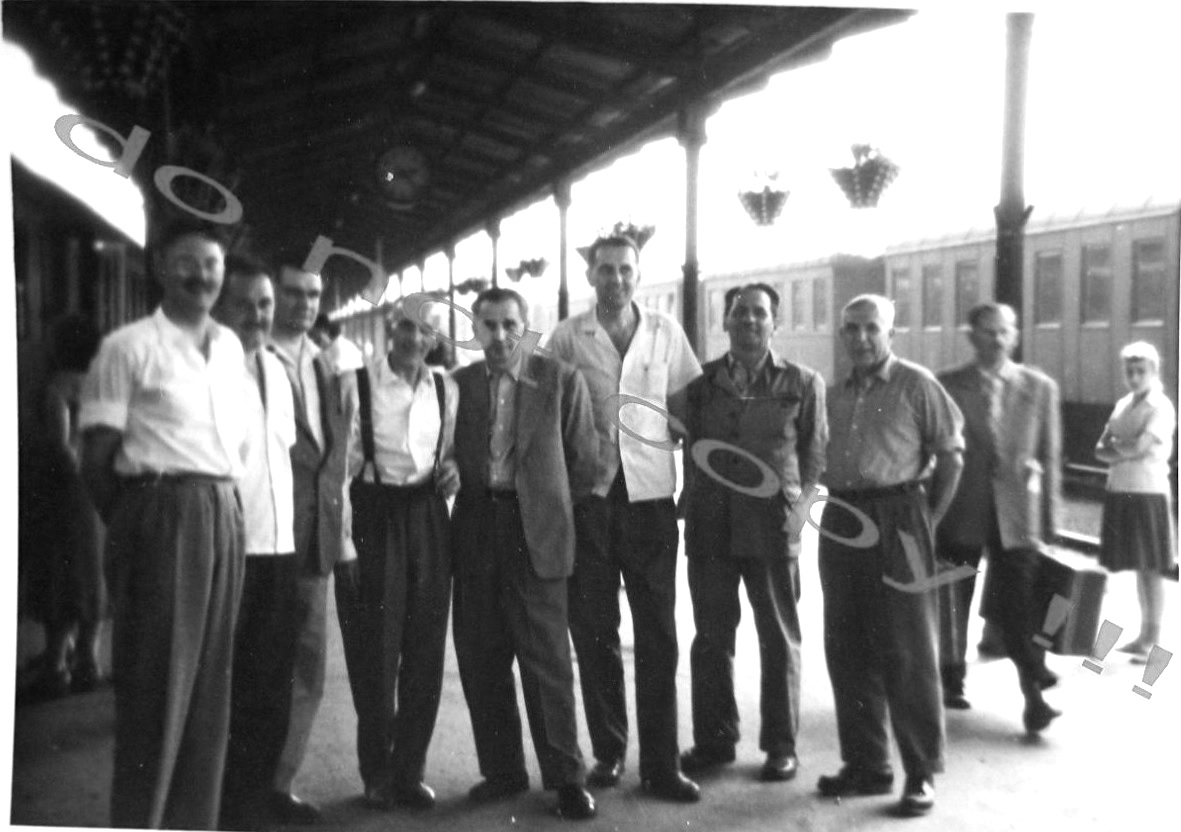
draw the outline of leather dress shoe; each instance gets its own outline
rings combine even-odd
[[[653,778],[642,781],[642,791],[657,797],[676,802],[696,802],[700,800],[700,788],[697,783],[690,779],[680,772],[674,772],[673,774],[662,778]]]
[[[977,653],[979,658],[984,659],[998,659],[1008,657],[1008,652],[1007,648],[1002,641],[982,640],[977,646]]]
[[[735,750],[732,746],[725,750],[711,750],[696,746],[681,754],[680,761],[682,771],[692,774],[701,772],[734,762],[736,758]]]
[[[276,819],[282,823],[296,825],[310,825],[318,823],[321,818],[320,810],[312,804],[302,800],[293,794],[275,791],[271,793],[268,802],[268,807]]]
[[[486,779],[474,786],[469,792],[469,798],[478,803],[484,803],[504,799],[528,790],[529,784],[527,775],[522,775],[518,777],[498,777]]]
[[[617,786],[625,769],[625,764],[623,760],[614,761],[597,761],[587,776],[588,785],[598,788],[608,788]]]
[[[1057,674],[1047,668],[1043,667],[1038,671],[1037,680],[1038,686],[1043,690],[1051,688],[1058,684],[1059,678]]]
[[[419,809],[429,809],[435,806],[435,793],[429,786],[419,780],[418,782],[393,787],[390,791],[391,801],[396,805]]]
[[[1026,704],[1023,716],[1023,722],[1027,733],[1036,734],[1048,727],[1052,720],[1062,715],[1061,711],[1052,708],[1043,700]]]
[[[837,775],[824,775],[819,778],[817,788],[822,795],[833,797],[856,795],[879,795],[888,794],[893,788],[894,775],[891,771],[873,772],[845,765]]]
[[[768,755],[766,760],[761,770],[759,779],[764,782],[781,782],[791,780],[796,776],[798,768],[798,759],[793,755]]]
[[[935,794],[933,779],[929,777],[915,776],[908,776],[898,808],[903,815],[914,816],[926,814],[934,808]]]
[[[576,784],[568,784],[558,788],[558,801],[555,812],[561,817],[568,820],[583,820],[593,818],[597,811],[594,799],[587,790]]]
[[[943,703],[946,708],[957,710],[967,710],[971,708],[971,703],[966,698],[962,692],[957,693],[945,691],[943,697]]]

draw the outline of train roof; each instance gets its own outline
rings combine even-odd
[[[1086,207],[1077,210],[1055,211],[1039,215],[1035,207],[1025,230],[1028,235],[1107,224],[1116,221],[1127,221],[1167,216],[1181,212],[1181,198],[1152,196],[1137,204],[1117,203],[1105,209]],[[996,237],[995,225],[985,226],[975,226],[965,230],[920,238],[887,246],[884,253],[887,257],[952,246],[993,242]]]
[[[91,229],[96,236],[112,242],[122,242],[137,252],[142,250],[141,245],[84,202],[55,183],[34,172],[14,155],[11,159],[14,211],[19,215],[21,211],[30,208],[40,211],[58,223]]]

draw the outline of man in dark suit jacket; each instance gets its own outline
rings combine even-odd
[[[687,431],[685,468],[686,548],[696,631],[691,653],[694,748],[682,756],[682,766],[688,774],[733,761],[740,730],[733,671],[736,632],[739,621],[739,582],[745,583],[758,634],[762,674],[760,747],[768,756],[759,776],[766,782],[786,781],[796,776],[800,689],[799,532],[788,532],[789,508],[806,488],[815,487],[824,468],[827,427],[824,381],[817,372],[779,358],[769,349],[779,309],[779,296],[771,286],[757,283],[727,291],[725,327],[731,341],[728,354],[703,366],[703,375],[687,386],[684,420]]]
[[[536,354],[524,360],[513,342],[526,332],[527,304],[516,291],[492,288],[481,293],[473,304],[475,331],[487,359],[455,372],[460,394],[455,433],[455,453],[461,484],[451,521],[454,552],[454,637],[461,678],[471,717],[483,781],[470,791],[474,801],[499,799],[528,789],[512,665],[515,656],[519,664],[529,720],[545,788],[558,790],[558,813],[573,820],[593,817],[595,803],[584,787],[585,768],[577,737],[572,661],[568,636],[566,580],[574,568],[574,503],[591,493],[595,470],[596,438],[588,393],[582,377],[570,366]]]
[[[968,312],[969,337],[976,354],[975,361],[937,376],[965,416],[964,468],[955,497],[937,531],[938,548],[945,561],[977,567],[986,546],[990,556],[990,597],[983,599],[984,611],[1001,628],[1008,654],[1016,664],[1026,704],[1023,722],[1030,733],[1042,730],[1060,713],[1047,706],[1040,690],[1055,677],[1045,668],[1044,651],[1031,641],[1042,625],[1034,600],[1035,552],[1053,534],[1060,495],[1060,425],[1058,384],[1042,372],[1009,359],[1019,340],[1017,314],[1006,304],[981,303]],[[975,579],[971,577],[941,588],[941,674],[946,706],[959,709],[970,707],[964,696],[966,632]]]
[[[347,660],[350,654],[350,623],[355,602],[355,552],[351,539],[351,515],[345,482],[347,436],[352,420],[352,398],[341,389],[341,379],[335,376],[308,335],[318,311],[322,285],[321,276],[284,265],[277,281],[272,347],[287,372],[294,394],[296,417],[296,441],[290,452],[294,482],[295,548],[297,558],[299,635],[293,682],[291,717],[285,744],[276,773],[271,809],[285,823],[312,823],[319,819],[319,810],[292,794],[292,783],[301,764],[323,692],[326,667],[326,620],[328,576],[336,569],[337,604]]]

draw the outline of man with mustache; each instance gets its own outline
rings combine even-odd
[[[556,357],[578,366],[590,390],[599,442],[598,470],[593,494],[578,515],[578,556],[569,589],[571,633],[578,657],[584,705],[596,763],[587,781],[594,787],[617,786],[625,768],[628,722],[621,645],[619,591],[622,576],[634,624],[636,704],[642,789],[655,796],[684,803],[701,799],[697,784],[682,774],[678,751],[676,674],[678,655],[675,615],[676,557],[679,537],[674,500],[676,477],[669,427],[661,409],[702,371],[684,332],[673,316],[641,307],[632,300],[641,277],[639,255],[644,230],[618,226],[614,233],[597,239],[586,252],[588,281],[595,288],[596,304],[592,309],[558,324],[548,345]],[[632,401],[621,409],[620,394],[642,400],[647,406]]]
[[[227,256],[225,285],[214,315],[237,334],[245,354],[245,365],[251,382],[242,393],[249,410],[244,472],[239,484],[245,519],[246,537],[244,582],[235,638],[229,740],[219,829],[259,829],[271,820],[268,798],[279,757],[285,741],[291,705],[291,680],[297,631],[296,608],[296,565],[293,531],[293,490],[290,449],[296,438],[292,390],[281,362],[266,347],[274,312],[274,292],[269,271],[260,261],[236,255]]]
[[[249,380],[240,339],[209,316],[223,283],[224,245],[215,229],[180,222],[153,236],[154,264],[164,297],[155,313],[108,334],[88,372],[80,409],[83,475],[108,526],[107,554],[114,618],[115,739],[110,823],[111,827],[213,829],[217,826],[229,723],[232,646],[243,572],[244,526],[237,481],[242,475],[249,411],[244,393]]]
[[[889,794],[893,783],[885,725],[887,708],[906,775],[899,811],[906,815],[924,814],[934,807],[934,775],[943,769],[944,721],[937,657],[936,592],[922,586],[922,579],[935,573],[932,534],[951,502],[963,465],[963,417],[953,400],[927,369],[892,354],[894,305],[887,297],[869,294],[852,298],[842,310],[840,337],[852,366],[851,374],[830,386],[826,398],[830,437],[824,481],[831,495],[859,511],[861,517],[844,507],[830,508],[822,515],[819,566],[824,597],[825,653],[834,696],[843,767],[837,775],[820,777],[818,791],[828,796]],[[858,545],[865,526],[877,532],[867,546]]]
[[[353,415],[341,393],[341,384],[308,334],[318,313],[322,289],[322,276],[286,264],[279,270],[271,344],[291,383],[295,404],[296,440],[291,452],[294,482],[295,546],[299,572],[297,613],[299,625],[290,725],[274,782],[270,809],[284,823],[309,824],[319,820],[319,809],[293,795],[292,784],[301,764],[324,689],[327,641],[326,618],[328,576],[334,573],[338,617],[341,623],[346,659],[353,652],[348,621],[356,612],[356,555],[353,548],[345,474],[346,437]]]
[[[452,529],[455,574],[454,639],[463,687],[471,716],[482,780],[470,792],[476,802],[502,799],[529,789],[511,664],[516,658],[544,788],[558,791],[558,814],[572,820],[588,819],[597,813],[594,800],[584,787],[585,769],[578,741],[567,613],[567,580],[574,566],[574,507],[589,496],[594,478],[596,440],[585,383],[573,367],[536,353],[525,360],[515,344],[527,331],[527,303],[513,290],[493,288],[480,292],[472,306],[475,333],[486,359],[455,371],[460,397],[454,437],[461,485],[454,509]]]
[[[353,699],[357,715],[357,747],[366,803],[376,809],[398,804],[427,809],[434,805],[434,792],[423,782],[426,754],[436,721],[441,694],[452,574],[447,500],[459,489],[459,479],[453,451],[458,392],[454,380],[426,366],[425,359],[437,340],[430,326],[407,317],[400,305],[387,310],[384,322],[389,353],[345,378],[355,415],[348,439],[348,472],[359,573],[359,616],[351,624],[359,650],[350,660]]]
[[[824,382],[818,373],[778,357],[770,348],[780,309],[778,292],[764,283],[732,287],[725,295],[725,328],[731,341],[728,354],[703,366],[703,375],[688,385],[683,415],[688,449],[703,440],[737,450],[686,452],[684,496],[689,585],[697,630],[691,649],[694,748],[683,757],[683,766],[704,770],[734,761],[740,721],[734,692],[735,637],[740,615],[738,588],[744,582],[757,629],[762,672],[760,748],[767,754],[759,779],[778,783],[796,776],[800,694],[799,532],[788,533],[790,506],[818,483],[824,467],[827,431]]]

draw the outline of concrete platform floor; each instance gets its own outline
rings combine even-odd
[[[804,549],[801,611],[804,630],[801,765],[797,781],[767,786],[754,780],[763,757],[758,750],[758,645],[748,610],[744,610],[736,672],[744,734],[737,763],[701,780],[703,801],[686,807],[648,799],[639,792],[634,766],[637,757],[634,735],[628,759],[633,765],[619,788],[598,793],[599,816],[578,829],[649,832],[824,830],[887,830],[902,824],[913,830],[1094,830],[1176,828],[1178,793],[1176,755],[1181,748],[1181,659],[1172,663],[1152,687],[1151,700],[1132,693],[1132,684],[1142,684],[1143,667],[1112,651],[1100,676],[1082,667],[1080,657],[1048,657],[1062,681],[1047,697],[1066,713],[1038,740],[1024,737],[1020,720],[1022,702],[1011,662],[972,662],[967,683],[973,710],[947,714],[947,772],[937,779],[937,807],[929,817],[903,821],[888,813],[896,798],[825,799],[815,793],[816,777],[840,767],[832,699],[823,657],[820,592],[813,541]],[[381,830],[557,830],[566,824],[549,813],[553,797],[536,789],[540,778],[529,750],[533,790],[512,801],[477,808],[466,801],[467,789],[479,779],[466,709],[450,644],[441,712],[428,763],[427,780],[440,799],[434,811],[376,813],[361,806],[354,748],[355,723],[337,631],[333,630],[326,697],[297,786],[300,794],[324,808],[324,825],[362,832]],[[11,823],[32,825],[99,826],[106,824],[113,709],[110,687],[95,693],[18,709],[13,720]],[[678,617],[682,656],[679,675],[681,744],[691,746],[688,654],[694,627],[681,558]],[[1135,633],[1139,621],[1134,576],[1125,572],[1109,579],[1103,616],[1126,629],[1120,643]],[[1167,583],[1168,611],[1162,647],[1175,651],[1181,644],[1181,596],[1177,584]],[[982,620],[973,616],[972,646],[977,642]],[[580,726],[584,753],[590,753],[584,725]]]

